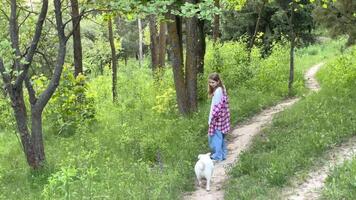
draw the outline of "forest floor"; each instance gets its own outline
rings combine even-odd
[[[188,193],[184,195],[184,199],[195,200],[220,200],[224,199],[224,192],[223,188],[225,183],[228,179],[228,173],[231,168],[238,160],[241,153],[249,148],[250,145],[253,138],[260,133],[262,129],[271,123],[274,115],[290,107],[300,99],[298,98],[290,98],[292,99],[287,99],[270,108],[264,110],[260,113],[245,122],[238,124],[236,128],[232,131],[228,137],[228,155],[226,160],[216,163],[215,166],[211,184],[211,191],[206,191],[204,187],[200,187],[196,186],[196,191]],[[304,77],[306,81],[306,86],[312,91],[317,91],[321,88],[315,78],[315,74],[323,64],[323,62],[312,67],[305,73]],[[307,194],[310,186],[307,183],[305,186],[299,189],[295,190],[291,188],[285,191],[292,191],[291,194],[295,194],[299,197],[302,195]],[[324,172],[318,172],[322,174]]]

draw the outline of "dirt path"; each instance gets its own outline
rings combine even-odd
[[[336,166],[342,163],[347,160],[349,160],[356,155],[356,137],[353,137],[348,141],[337,147],[336,147],[328,152],[326,160],[323,166],[317,169],[313,170],[308,174],[307,178],[304,182],[300,183],[296,183],[291,187],[284,189],[283,196],[282,194],[282,199],[295,200],[314,200],[319,198],[321,190],[324,186],[325,179],[327,178],[330,171]]]
[[[184,199],[189,200],[220,200],[224,199],[224,192],[222,187],[228,178],[228,172],[234,163],[238,161],[241,152],[247,150],[250,145],[252,138],[258,134],[263,127],[269,124],[272,120],[274,115],[293,105],[293,104],[299,100],[297,97],[292,99],[288,99],[281,102],[277,105],[263,111],[248,121],[242,124],[239,124],[238,127],[233,130],[229,138],[228,143],[228,154],[227,159],[223,161],[216,164],[215,167],[211,185],[211,191],[207,192],[204,188],[197,187],[195,192],[189,193],[184,196]],[[319,89],[319,85],[314,77],[319,68],[324,64],[321,63],[314,66],[308,70],[305,74],[305,78],[307,87],[313,91],[317,91]]]

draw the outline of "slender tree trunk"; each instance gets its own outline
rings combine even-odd
[[[290,52],[290,70],[288,86],[288,92],[289,96],[291,96],[293,92],[294,73],[294,55],[295,41],[296,35],[295,37],[294,24],[294,9],[295,5],[294,4],[294,0],[292,2],[291,11],[291,15],[289,21],[290,31],[291,29],[290,38],[291,43]]]
[[[73,27],[73,47],[74,63],[75,69],[74,74],[76,78],[79,75],[77,74],[83,73],[82,54],[81,35],[80,26],[80,22],[79,9],[78,0],[70,0],[71,4],[72,25]]]
[[[197,35],[198,36],[197,43],[197,50],[196,48],[197,54],[197,65],[198,73],[203,74],[204,72],[204,60],[206,49],[206,45],[204,27],[204,21],[202,20],[198,20]],[[215,46],[215,43],[214,44]]]
[[[158,37],[158,33],[157,29],[156,24],[157,23],[154,15],[151,15],[149,18],[150,39],[150,43],[151,59],[151,65],[153,72],[155,72],[159,64],[159,52],[158,54],[159,49],[158,48],[159,44]]]
[[[104,73],[104,67],[103,62],[104,61],[100,60],[100,66],[99,67],[100,75],[103,75]]]
[[[139,66],[142,67],[143,53],[143,36],[142,25],[141,20],[142,19],[138,18],[138,24],[139,40],[139,56],[138,54],[139,58],[138,56],[139,63]]]
[[[256,38],[257,36],[259,26],[261,19],[262,13],[264,9],[266,2],[266,0],[262,0],[262,4],[259,9],[258,13],[258,17],[255,25],[254,33],[250,41],[249,46],[249,52],[251,52],[253,46]]]
[[[166,33],[167,31],[167,26],[166,22],[160,22],[159,42],[158,59],[158,66],[161,67],[165,66],[166,51],[167,45],[167,37]]]
[[[151,61],[152,69],[154,72],[159,68],[163,67],[165,64],[166,52],[166,48],[167,44],[166,43],[167,39],[166,34],[167,30],[167,26],[165,22],[160,22],[159,29],[159,33],[156,26],[157,22],[154,15],[152,15],[151,14],[149,23],[150,31],[150,38],[151,42],[150,46],[151,54]]]
[[[220,16],[218,15],[214,15],[213,24],[213,44],[214,46],[220,36],[220,30],[219,32],[220,26]],[[214,0],[214,6],[218,8],[220,8],[220,0]]]
[[[108,20],[108,24],[109,40],[111,49],[112,63],[112,88],[113,102],[117,102],[117,96],[118,98],[117,89],[117,61],[115,45],[114,41],[113,32],[112,21],[111,16]]]
[[[188,99],[184,76],[184,67],[183,54],[181,25],[181,21],[179,17],[168,13],[167,17],[170,21],[167,25],[168,32],[170,44],[171,57],[173,70],[174,79],[178,108],[181,114],[185,115],[189,113]]]

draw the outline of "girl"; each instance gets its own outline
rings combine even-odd
[[[229,104],[226,90],[220,78],[218,73],[211,73],[208,78],[208,94],[209,98],[212,98],[210,111],[209,118],[208,122],[209,126],[208,136],[209,146],[212,152],[211,158],[214,160],[222,160],[226,159],[227,149],[225,140],[225,136],[230,130],[230,117]]]

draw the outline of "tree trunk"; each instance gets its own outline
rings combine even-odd
[[[24,54],[26,62],[22,63],[18,60],[21,58],[16,58],[12,69],[17,70],[21,69],[15,78],[12,73],[9,74],[5,73],[5,68],[3,65],[2,59],[0,57],[0,71],[11,101],[16,121],[17,126],[20,136],[22,145],[28,164],[34,169],[38,169],[43,166],[45,159],[44,147],[42,133],[42,112],[58,86],[63,67],[66,51],[66,43],[69,38],[65,36],[64,29],[65,27],[62,20],[61,4],[60,0],[54,0],[56,23],[56,27],[58,35],[59,43],[57,58],[55,69],[52,77],[46,89],[37,97],[29,78],[28,71],[32,61],[42,34],[43,25],[46,18],[48,7],[48,0],[42,0],[42,7],[37,21],[34,35],[31,42],[28,51]],[[11,18],[10,23],[10,33],[13,46],[16,50],[16,53],[20,52],[18,36],[19,36],[17,22],[16,23],[17,18]],[[23,94],[23,85],[24,81],[26,86],[31,107],[31,132],[29,131],[28,126],[27,110]],[[12,0],[11,15],[16,17],[16,0]]]
[[[42,143],[38,148],[37,146],[35,150],[35,145],[33,141],[33,139],[28,129],[27,123],[28,125],[28,123],[26,107],[24,100],[23,94],[23,90],[22,86],[19,88],[11,88],[11,90],[9,94],[12,104],[16,121],[18,131],[19,131],[21,143],[22,143],[23,150],[25,154],[27,162],[32,169],[38,169],[42,167],[43,163],[45,160],[44,149],[39,149],[44,147]],[[39,156],[39,152],[43,152],[43,154]],[[42,137],[42,135],[39,136]]]
[[[37,155],[36,158],[39,164],[42,165],[42,163],[45,159],[44,145],[43,141],[42,132],[42,112],[37,109],[34,105],[31,109],[31,132],[33,145],[35,149],[36,155]]]
[[[82,54],[81,36],[80,25],[80,20],[78,0],[70,0],[71,4],[71,9],[73,33],[73,45],[74,65],[75,69],[74,74],[76,78],[79,75],[77,74],[83,73]]]
[[[118,98],[117,89],[117,61],[115,45],[114,41],[113,32],[112,21],[111,16],[108,20],[108,24],[109,40],[111,49],[112,63],[112,89],[113,101],[114,103],[117,102],[117,96]]]
[[[198,37],[198,21],[197,17],[193,16],[195,17],[189,18],[186,21],[186,34],[187,32],[186,39],[186,54],[185,75],[186,85],[188,98],[189,112],[193,112],[197,110],[197,87],[198,61],[197,56],[198,40],[202,39]],[[189,2],[192,3],[196,3],[194,2]]]
[[[257,36],[259,26],[261,19],[262,13],[264,9],[266,2],[266,0],[262,0],[262,4],[260,8],[259,7],[258,16],[255,26],[254,33],[250,41],[249,46],[249,50],[250,54],[256,38]],[[250,55],[249,56],[250,58]]]
[[[139,17],[138,19],[138,24],[139,40],[139,53],[138,58],[139,62],[139,66],[142,67],[143,53],[143,35],[141,19]]]
[[[198,73],[203,74],[204,72],[204,60],[206,49],[206,45],[204,27],[204,21],[202,20],[198,20],[197,35],[198,35],[197,44],[197,50],[196,48],[197,54],[197,65]]]
[[[220,16],[218,15],[214,15],[213,24],[213,34],[212,32],[213,36],[213,44],[215,44],[220,36],[220,30],[219,32],[220,26]],[[220,8],[220,1],[218,0],[214,0],[214,6],[218,8]]]
[[[182,38],[181,25],[181,21],[179,17],[171,14],[167,14],[169,20],[171,21],[167,23],[167,26],[170,44],[171,58],[173,70],[174,79],[178,108],[181,114],[185,115],[188,114],[189,110],[187,92],[184,77],[184,71],[183,67],[184,67],[183,55]]]
[[[157,26],[156,28],[156,23],[157,23],[154,15],[151,15],[149,18],[149,22],[150,38],[150,42],[151,60],[151,65],[153,72],[155,72],[159,64],[159,54],[158,43],[159,45]]]
[[[157,22],[154,15],[152,15],[151,14],[149,23],[150,33],[150,38],[151,42],[150,46],[151,54],[151,63],[153,72],[154,72],[159,68],[163,67],[165,65],[166,51],[166,43],[167,39],[166,34],[167,30],[167,26],[165,22],[160,22],[159,29],[159,33],[156,26]]]
[[[290,70],[288,86],[288,92],[289,96],[292,96],[293,91],[294,73],[294,56],[295,38],[296,38],[293,25],[294,19],[294,1],[292,1],[291,9],[291,13],[289,22],[290,30],[291,30],[290,37],[291,44],[290,51]]]
[[[203,73],[204,69],[205,40],[204,29],[204,22],[200,20],[195,16],[187,19],[186,28],[187,35],[186,36],[186,45],[187,43],[186,52],[186,64],[185,68],[186,76],[186,82],[188,98],[189,108],[190,112],[194,112],[198,110],[197,99],[197,78],[198,72]],[[195,4],[199,2],[196,0],[190,0],[187,2]]]
[[[160,67],[164,67],[165,65],[166,52],[167,40],[167,36],[166,34],[167,30],[167,26],[166,22],[160,22],[159,42],[158,59],[158,66]]]

